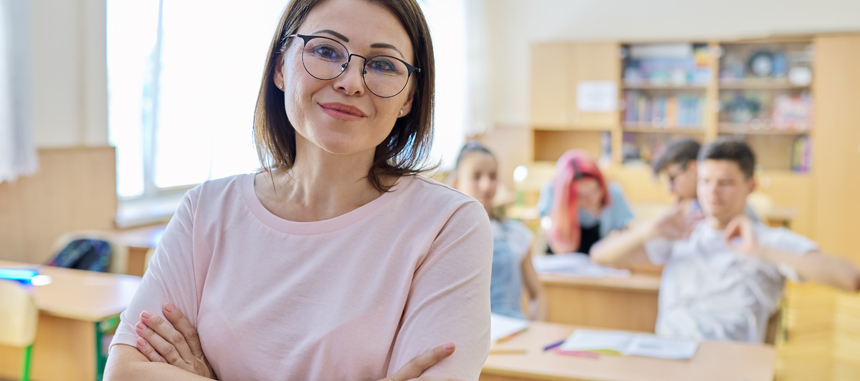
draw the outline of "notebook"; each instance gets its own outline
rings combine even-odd
[[[666,359],[690,359],[695,355],[699,342],[692,340],[669,339],[649,334],[637,334],[619,331],[609,331],[578,329],[561,345],[560,349],[566,351],[593,351],[613,354],[642,356]]]
[[[500,340],[508,338],[524,330],[528,327],[529,323],[527,320],[518,319],[496,314],[491,314],[491,343],[495,343]]]

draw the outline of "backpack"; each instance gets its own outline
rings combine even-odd
[[[107,272],[109,268],[111,258],[113,251],[110,244],[106,241],[95,239],[79,239],[71,242],[58,253],[55,256],[47,265],[59,267],[100,272]]]

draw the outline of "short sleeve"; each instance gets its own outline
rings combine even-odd
[[[508,242],[520,262],[527,257],[534,237],[534,234],[526,225],[519,221],[515,220],[507,220],[504,224],[505,232]]]
[[[172,303],[188,318],[192,325],[196,327],[198,306],[197,289],[194,276],[192,226],[193,206],[191,193],[197,193],[193,190],[185,194],[179,208],[168,224],[151,260],[138,289],[128,307],[120,316],[121,320],[110,346],[121,344],[136,346],[137,335],[134,328],[142,311],[146,311],[163,318],[162,307],[165,303]]]
[[[759,224],[758,238],[761,245],[775,248],[784,251],[800,255],[819,250],[818,244],[803,236],[793,232],[783,227],[775,228],[771,228]],[[783,276],[795,282],[803,282],[795,269],[783,264],[781,264],[776,267]]]
[[[621,188],[618,184],[610,183],[608,188],[610,195],[610,204],[609,208],[611,213],[611,225],[610,230],[619,230],[627,227],[630,222],[634,218],[633,214]]]
[[[536,208],[538,212],[541,216],[545,216],[549,215],[552,207],[553,197],[553,193],[552,180],[542,187],[540,193],[538,201]]]
[[[433,242],[427,255],[416,271],[405,307],[400,328],[396,336],[388,369],[388,375],[395,373],[414,357],[437,346],[450,342],[455,343],[456,347],[454,354],[425,371],[421,376],[436,377],[446,377],[477,380],[489,352],[490,338],[490,286],[492,263],[493,238],[489,218],[481,205],[474,201],[469,201],[454,212]]]
[[[651,262],[656,265],[662,265],[668,262],[671,257],[673,245],[673,242],[663,238],[658,238],[645,242],[645,250],[648,257]]]
[[[748,218],[753,222],[760,222],[759,217],[758,219],[757,215],[753,209],[747,204],[746,207],[745,212]]]

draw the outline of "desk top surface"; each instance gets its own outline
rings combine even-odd
[[[127,308],[141,281],[141,277],[59,268],[48,266],[39,266],[39,273],[50,276],[51,283],[39,286],[33,286],[33,293],[36,306],[40,311],[56,316],[78,320],[97,322],[117,315]],[[1,267],[32,266],[38,266],[24,263],[5,261],[0,261]]]
[[[491,354],[483,366],[483,374],[521,378],[529,380],[539,380],[570,381],[574,380],[629,381],[667,381],[678,380],[723,381],[728,380],[773,381],[776,352],[772,346],[730,342],[706,341],[701,343],[694,358],[690,360],[668,360],[634,356],[601,355],[596,359],[557,354],[550,351],[544,352],[542,347],[567,337],[578,327],[552,323],[532,322],[528,329],[505,342],[494,345],[493,349],[526,349],[526,354]]]
[[[156,225],[144,227],[117,231],[116,236],[117,243],[126,246],[144,248],[155,248],[160,240],[166,228],[166,225]]]
[[[630,277],[626,278],[606,277],[589,277],[573,276],[550,274],[538,274],[540,281],[545,285],[577,287],[584,287],[649,292],[658,292],[660,284],[660,275],[644,273],[633,273]]]

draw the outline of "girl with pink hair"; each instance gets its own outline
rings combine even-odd
[[[596,163],[585,151],[569,150],[563,154],[556,164],[556,177],[542,189],[538,209],[541,215],[549,217],[551,224],[548,230],[548,253],[571,253],[576,252],[588,254],[593,245],[612,231],[625,229],[633,216],[618,184],[607,183]]]

